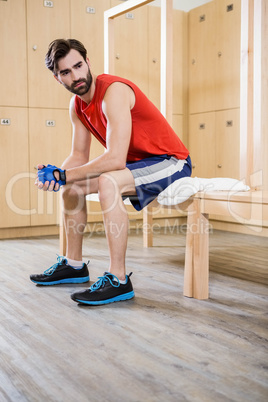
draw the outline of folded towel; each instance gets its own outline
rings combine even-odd
[[[177,180],[174,182],[163,191],[159,194],[157,200],[159,204],[164,205],[176,205],[181,203],[185,201],[190,197],[195,194],[199,191],[207,192],[216,191],[248,191],[250,188],[241,181],[235,179],[229,178],[213,178],[205,179],[207,178],[190,177],[186,177]]]

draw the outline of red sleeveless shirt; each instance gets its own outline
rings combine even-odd
[[[135,84],[125,79],[107,74],[102,74],[97,77],[95,91],[92,101],[88,105],[77,96],[75,99],[75,110],[77,115],[86,128],[106,147],[106,131],[107,123],[106,118],[102,110],[102,102],[107,89],[113,82],[121,82],[131,87],[135,94],[135,105],[131,111],[132,121],[132,130],[129,148],[127,158],[127,162],[136,161],[152,156],[166,154],[170,156],[174,156],[179,159],[186,159],[189,154],[189,152],[177,135],[160,112]]]

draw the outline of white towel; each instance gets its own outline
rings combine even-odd
[[[186,177],[177,180],[174,182],[163,191],[159,194],[157,200],[159,204],[164,205],[176,205],[181,203],[185,201],[190,197],[200,191],[206,192],[223,190],[221,191],[248,191],[250,188],[241,181],[235,179],[229,178],[213,178],[205,179],[207,178],[190,177]]]

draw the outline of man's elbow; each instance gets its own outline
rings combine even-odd
[[[115,164],[115,170],[122,170],[126,168],[126,161],[121,160],[117,160]]]
[[[121,170],[125,169],[126,165],[126,160],[124,158],[120,157],[117,155],[118,156],[114,156],[111,161],[112,170]]]

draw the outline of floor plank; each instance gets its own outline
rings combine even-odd
[[[0,332],[0,401],[106,401],[110,402],[167,401],[266,401],[268,397],[268,339],[267,239],[215,231],[210,237],[210,300],[200,301],[183,297],[183,270],[185,247],[185,237],[183,233],[160,232],[154,236],[155,248],[143,249],[141,233],[130,233],[127,256],[128,270],[133,272],[132,279],[136,297],[130,301],[97,307],[79,306],[70,299],[71,292],[89,285],[65,285],[50,287],[35,286],[28,280],[29,274],[41,272],[54,263],[59,244],[58,239],[53,237],[0,241],[0,281],[1,287],[0,310],[1,327]],[[107,267],[109,258],[104,234],[92,235],[86,234],[84,249],[84,261],[90,260],[91,284]]]

